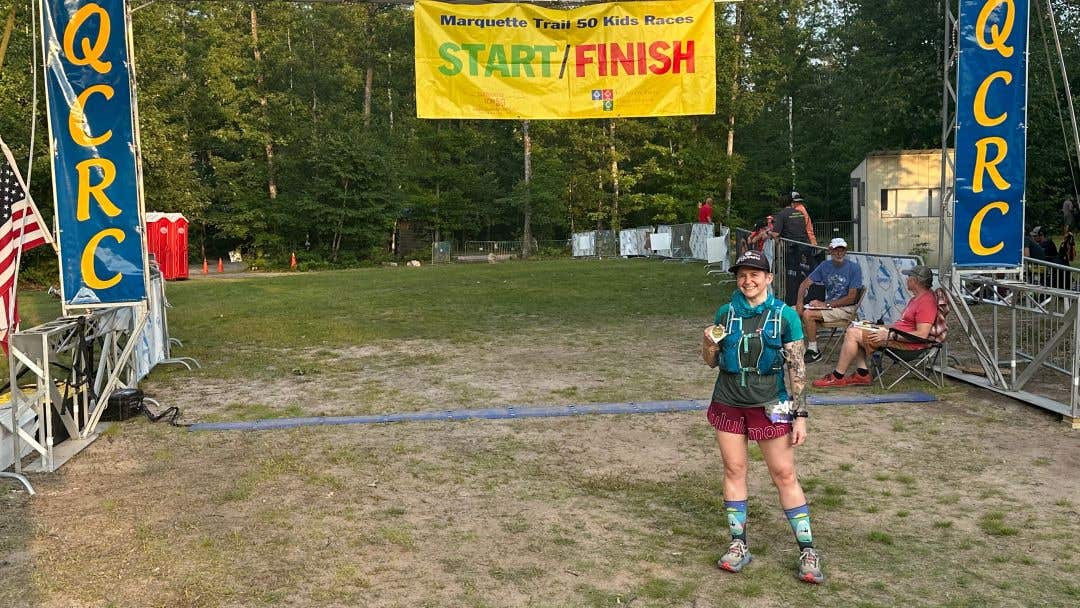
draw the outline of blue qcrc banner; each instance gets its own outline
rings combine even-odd
[[[1017,267],[1022,260],[1026,166],[1028,0],[960,0],[959,47],[955,165],[954,262],[957,266],[980,267]]]
[[[127,41],[126,12],[123,0],[43,0],[42,41],[46,62],[45,69],[55,207],[57,217],[63,299],[66,306],[105,305],[140,301],[146,298],[144,244],[140,180],[136,154],[133,112],[134,102],[129,70],[131,56]]]

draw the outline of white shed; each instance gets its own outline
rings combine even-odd
[[[936,266],[938,262],[941,166],[941,149],[872,152],[851,172],[852,204],[852,216],[855,227],[855,249],[861,251],[902,255],[913,254],[921,255],[928,265]],[[953,176],[950,169],[946,175],[947,183],[952,183]]]

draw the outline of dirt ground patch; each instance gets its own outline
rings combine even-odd
[[[175,375],[145,383],[148,394],[183,409],[188,420],[251,418],[254,411],[264,417],[310,415],[353,415],[434,409],[453,409],[520,404],[556,404],[640,400],[647,398],[680,399],[699,398],[708,391],[708,380],[695,363],[699,354],[692,349],[698,328],[688,324],[666,330],[667,335],[651,343],[646,337],[656,329],[641,321],[628,323],[623,327],[636,338],[613,342],[608,331],[501,338],[466,344],[434,340],[407,340],[350,347],[297,348],[281,352],[266,373],[248,379],[195,374]],[[250,404],[262,406],[252,411]]]
[[[4,523],[4,580],[0,604],[15,606],[576,606],[603,605],[722,606],[737,596],[741,605],[772,606],[813,600],[835,605],[976,605],[1061,605],[1080,592],[1075,581],[1080,454],[1077,436],[1059,422],[1028,407],[964,390],[961,398],[935,404],[816,408],[810,445],[800,451],[800,472],[811,499],[816,534],[831,582],[822,589],[806,589],[790,577],[796,552],[761,463],[752,465],[750,537],[758,559],[744,576],[731,576],[712,567],[724,543],[719,464],[702,414],[584,417],[571,419],[360,426],[257,433],[195,433],[133,421],[122,426],[54,475],[37,477],[38,499],[10,490],[1,496],[5,512],[17,514]]]
[[[756,560],[739,576],[714,568],[728,540],[715,438],[702,413],[395,424],[248,432],[195,432],[134,420],[116,426],[56,473],[32,478],[40,495],[31,499],[14,484],[0,483],[0,606],[237,607],[260,606],[471,607],[712,606],[1065,606],[1080,602],[1080,435],[1041,410],[952,383],[935,403],[814,407],[808,444],[798,450],[800,478],[808,496],[828,584],[815,589],[793,579],[796,548],[757,448],[751,447],[749,539]],[[687,265],[551,263],[390,271],[374,270],[229,282],[196,280],[174,288],[171,321],[203,371],[157,370],[142,386],[164,404],[181,406],[188,421],[557,404],[707,398],[715,374],[698,362],[699,334],[723,294]]]

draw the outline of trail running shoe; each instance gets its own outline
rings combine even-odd
[[[716,565],[722,569],[731,572],[740,572],[742,568],[752,561],[752,556],[745,542],[737,539],[732,541],[727,552],[721,558]]]
[[[804,363],[813,363],[819,361],[822,357],[821,353],[815,350],[807,350],[804,356]]]
[[[848,385],[848,377],[836,378],[832,372],[829,372],[828,374],[812,382],[812,386],[818,388],[842,387]]]
[[[845,378],[846,386],[870,386],[873,382],[870,374],[864,375],[860,375],[855,373],[850,376]]]
[[[825,578],[820,569],[820,565],[818,556],[813,548],[803,548],[799,558],[799,567],[798,578],[805,582],[815,584],[820,584],[824,582]]]

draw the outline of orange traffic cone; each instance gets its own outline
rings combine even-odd
[[[206,259],[207,258],[204,258],[202,266],[202,274],[208,274],[208,263]]]
[[[222,258],[219,258],[217,268],[217,272],[219,273],[223,273],[224,271]]]
[[[292,252],[291,256],[290,265],[290,269],[295,270],[296,270],[297,266],[297,261],[295,252]]]

